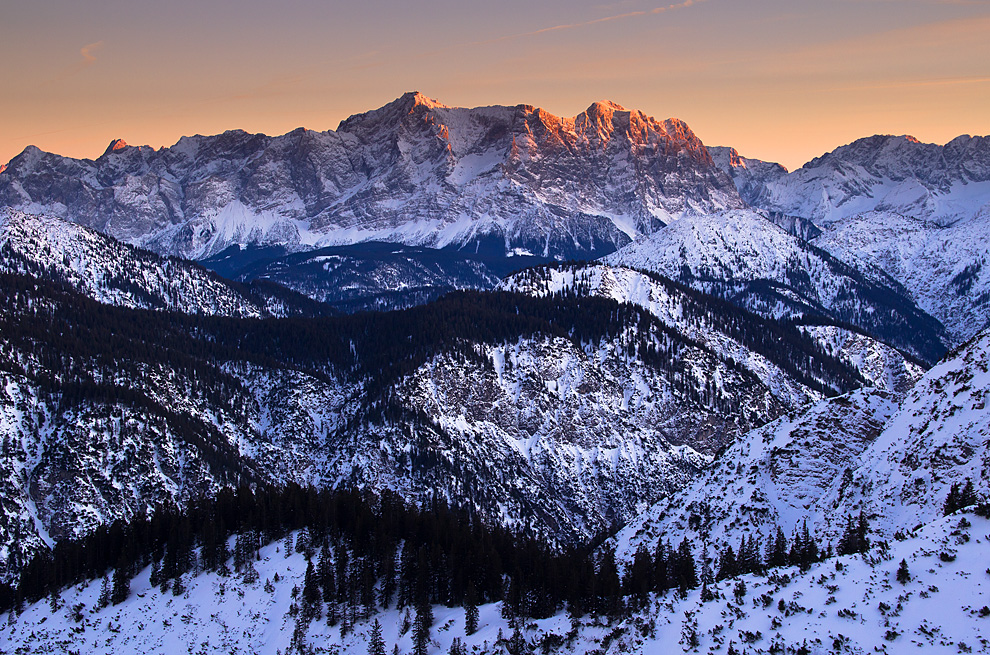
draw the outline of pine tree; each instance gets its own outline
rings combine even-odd
[[[368,644],[368,655],[386,655],[386,646],[382,634],[382,627],[378,619],[375,619],[371,631]]]
[[[716,576],[716,580],[721,580],[734,577],[738,574],[737,565],[737,558],[730,544],[725,546],[720,555],[718,570]]]
[[[978,503],[979,499],[975,491],[973,482],[970,478],[966,478],[964,486],[960,494],[959,503],[960,501],[960,507],[967,507]]]
[[[175,596],[182,596],[186,591],[185,583],[184,583],[182,575],[176,576],[172,585],[172,594]]]
[[[428,600],[424,599],[417,604],[416,613],[416,617],[413,628],[413,642],[414,646],[413,655],[427,655],[431,633],[431,630],[434,620],[432,608]]]
[[[780,526],[777,525],[776,536],[768,540],[767,549],[766,563],[769,568],[775,568],[788,565],[788,545],[786,536]]]
[[[910,581],[911,577],[906,560],[907,559],[902,559],[896,573],[896,580],[903,585]]]
[[[640,606],[645,602],[649,593],[654,587],[653,573],[654,567],[653,561],[645,547],[641,546],[636,552],[625,581],[625,591],[635,599],[636,603]]]
[[[130,577],[129,568],[125,562],[121,561],[115,571],[113,578],[113,582],[110,600],[112,604],[117,605],[125,601],[128,597],[130,593]]]
[[[671,586],[671,575],[669,566],[671,554],[671,548],[669,542],[664,542],[658,539],[654,560],[654,590],[663,595]]]
[[[243,580],[246,585],[253,585],[258,581],[260,576],[255,566],[253,561],[247,561],[244,566],[244,575]]]
[[[836,549],[838,555],[846,555],[866,552],[869,548],[868,534],[869,530],[868,522],[862,510],[855,521],[851,515],[847,515],[846,527]]]
[[[509,655],[523,655],[525,646],[525,640],[522,633],[521,627],[522,621],[517,617],[513,622],[513,632],[509,642],[509,647],[508,649]]]
[[[100,609],[107,607],[109,604],[111,595],[110,582],[108,577],[104,576],[102,580],[100,592],[97,604],[97,608]]]
[[[473,634],[478,630],[479,613],[476,590],[473,582],[469,582],[465,600],[465,634],[468,636]]]
[[[747,587],[743,579],[739,579],[736,584],[733,590],[734,597],[739,604],[745,598],[747,591]]]
[[[686,594],[687,589],[692,589],[698,586],[697,572],[691,549],[690,542],[685,537],[679,545],[676,554],[674,566],[674,574],[679,590],[682,595]]]
[[[302,602],[303,618],[309,620],[322,618],[322,595],[314,565],[310,559],[307,563],[304,581],[304,586],[302,592]]]

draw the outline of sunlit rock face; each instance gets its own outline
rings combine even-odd
[[[97,160],[69,159],[30,147],[12,160],[0,179],[0,203],[28,211],[60,216],[155,251],[201,260],[234,244],[283,245],[295,249],[376,240],[400,243],[563,258],[605,254],[684,215],[744,206],[730,178],[715,165],[705,147],[684,122],[674,119],[660,121],[607,102],[596,103],[574,118],[560,118],[532,106],[452,108],[410,92],[382,108],[345,119],[335,131],[319,132],[302,129],[277,137],[232,130],[216,136],[185,137],[170,148],[131,147],[116,139]]]

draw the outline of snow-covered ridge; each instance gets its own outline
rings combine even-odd
[[[990,137],[961,136],[943,146],[921,143],[908,136],[872,136],[842,147],[813,160],[791,174],[776,165],[742,157],[728,149],[709,148],[717,165],[731,176],[745,201],[798,231],[801,235],[839,259],[864,270],[875,267],[897,280],[911,295],[917,305],[946,325],[952,344],[963,343],[990,323],[990,277],[984,269],[985,254],[990,248]],[[800,225],[813,220],[824,234]]]
[[[928,371],[899,405],[890,393],[868,389],[822,402],[805,413],[781,418],[740,438],[682,493],[654,507],[623,530],[617,538],[622,556],[628,559],[639,545],[665,533],[675,542],[683,535],[693,540],[700,551],[702,543],[737,545],[743,534],[769,536],[779,527],[789,534],[803,521],[828,544],[835,544],[846,517],[864,512],[876,537],[885,539],[940,517],[950,486],[972,480],[979,494],[990,496],[990,413],[985,406],[990,390],[990,332],[983,332]]]
[[[822,393],[799,383],[779,365],[730,335],[717,316],[709,316],[695,308],[697,301],[676,285],[634,269],[606,264],[591,264],[578,267],[546,267],[510,276],[503,281],[501,288],[531,294],[539,297],[564,293],[604,297],[642,307],[668,326],[709,348],[723,358],[737,363],[753,373],[787,406],[797,408],[822,399]],[[922,375],[923,369],[897,350],[863,334],[835,326],[803,326],[802,330],[818,342],[823,351],[844,361],[858,371],[871,386],[901,394],[906,393]]]
[[[972,220],[943,227],[915,217],[887,212],[869,212],[831,224],[813,243],[844,260],[884,269],[907,289],[920,307],[940,320],[946,327],[953,343],[962,343],[990,325],[990,269],[986,267],[987,254],[990,250],[990,207]]]
[[[912,217],[945,226],[974,218],[990,203],[990,137],[961,136],[942,146],[922,143],[908,136],[877,135],[858,140],[812,160],[796,171],[788,173],[783,168],[768,174],[769,163],[732,168],[737,186],[750,189],[746,199],[755,206],[813,220],[821,226],[870,211],[884,211]],[[732,166],[723,156],[721,164]]]
[[[720,330],[717,320],[698,320],[684,312],[693,301],[671,285],[666,286],[644,274],[628,268],[603,265],[590,265],[578,268],[553,268],[537,269],[540,275],[532,275],[527,272],[508,277],[501,285],[502,289],[525,292],[539,297],[562,293],[583,293],[638,305],[657,317],[664,324],[707,347],[724,358],[736,362],[755,374],[787,407],[799,407],[822,398],[820,393],[796,382],[776,365],[758,353],[752,351]]]
[[[195,264],[174,258],[167,258],[124,244],[93,230],[55,217],[30,215],[10,208],[0,208],[0,272],[17,273],[58,280],[99,302],[123,307],[156,309],[193,314],[256,318],[292,312],[276,298],[252,297],[225,280]]]
[[[554,258],[607,252],[682,215],[743,206],[730,178],[717,168],[698,137],[679,119],[660,121],[610,103],[596,103],[574,118],[560,118],[532,106],[451,108],[412,92],[383,107],[343,121],[336,131],[318,132],[300,129],[278,137],[234,131],[214,136],[185,137],[172,147],[158,151],[128,146],[112,148],[96,160],[72,160],[30,147],[12,160],[0,179],[0,203],[27,211],[57,215],[164,254],[203,259],[233,244],[276,244],[297,248],[378,240],[415,245],[485,247],[507,253],[519,248]]]
[[[934,361],[945,353],[944,330],[938,322],[918,308],[899,284],[877,267],[863,264],[856,268],[788,233],[757,212],[750,210],[735,210],[700,216],[686,217],[649,236],[603,258],[606,263],[652,271],[725,299],[764,316],[779,318],[798,316],[822,316],[854,325],[928,361]]]

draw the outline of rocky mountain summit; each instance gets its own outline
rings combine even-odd
[[[587,257],[614,250],[640,235],[650,233],[682,215],[743,206],[732,182],[713,162],[706,148],[685,123],[675,119],[659,121],[608,102],[596,103],[574,118],[559,118],[533,106],[450,108],[416,93],[407,93],[387,106],[345,119],[336,131],[318,132],[302,129],[277,137],[234,131],[215,136],[184,137],[174,146],[157,151],[116,141],[97,160],[73,160],[30,147],[12,160],[0,177],[0,203],[30,212],[59,216],[159,253],[201,260],[235,244],[282,245],[295,248],[356,243],[370,240],[507,253],[530,253],[552,258]]]

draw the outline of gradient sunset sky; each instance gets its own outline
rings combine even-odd
[[[636,0],[502,0],[354,1],[305,0],[218,2],[207,0],[31,0],[2,0],[0,34],[5,53],[0,100],[0,162],[6,162],[30,144],[68,156],[96,158],[115,137],[134,145],[169,146],[184,135],[213,134],[235,128],[275,135],[300,126],[320,130],[333,129],[348,115],[376,108],[413,89],[454,106],[532,104],[561,116],[574,116],[595,101],[607,99],[655,117],[684,119],[707,145],[732,145],[746,156],[781,162],[791,169],[835,147],[874,133],[910,134],[926,142],[943,143],[961,134],[990,135],[990,0],[695,0],[673,5]]]

